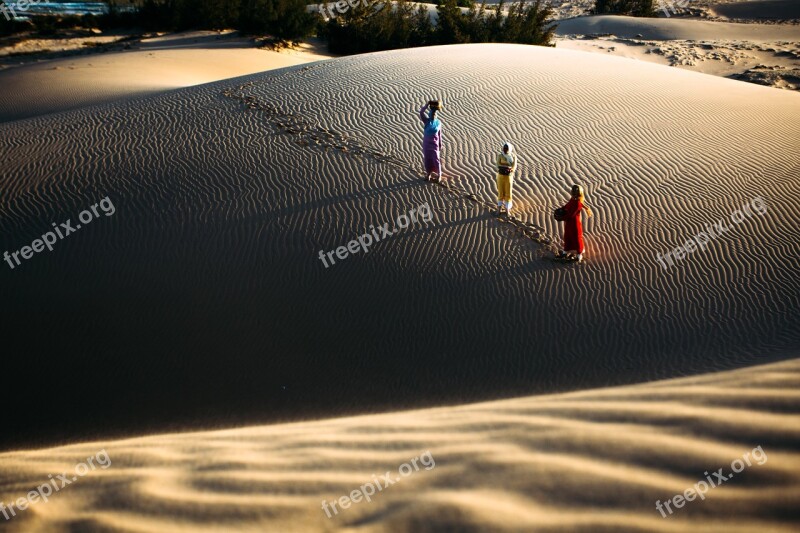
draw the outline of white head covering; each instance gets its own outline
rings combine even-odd
[[[503,148],[508,147],[508,153],[504,154],[512,165],[513,163],[514,165],[516,157],[514,147],[511,142],[507,141],[503,144]]]

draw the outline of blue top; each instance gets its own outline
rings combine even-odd
[[[428,149],[439,150],[441,142],[441,132],[442,124],[440,120],[435,118],[432,119],[425,114],[425,110],[428,106],[427,104],[420,109],[419,114],[420,118],[424,124],[423,148]]]

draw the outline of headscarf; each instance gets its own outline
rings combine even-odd
[[[503,145],[503,149],[508,148],[508,153],[503,152],[510,164],[514,165],[516,161],[516,156],[514,147],[511,142],[506,141]]]

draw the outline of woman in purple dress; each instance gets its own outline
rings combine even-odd
[[[436,116],[437,111],[441,109],[441,101],[430,101],[419,110],[419,116],[424,125],[423,144],[422,142],[424,164],[426,173],[426,180],[431,180],[434,173],[439,181],[443,181],[440,155],[441,145],[441,137],[442,123]],[[429,108],[429,115],[426,117],[426,112]]]

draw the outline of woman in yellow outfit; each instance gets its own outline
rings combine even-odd
[[[517,160],[513,145],[509,142],[505,142],[500,153],[498,154],[496,163],[497,167],[498,210],[498,214],[502,214],[505,211],[509,215],[512,207],[512,192],[514,177],[514,173],[516,168]]]

